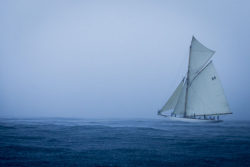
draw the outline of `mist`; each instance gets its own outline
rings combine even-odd
[[[250,119],[249,87],[250,55],[250,19],[249,1],[157,1],[150,0],[127,1],[59,1],[39,0],[41,1],[25,0],[21,1],[0,1],[0,31],[1,35],[0,42],[0,117],[63,117],[86,118],[157,118],[157,110],[162,107],[187,71],[189,47],[193,35],[207,47],[216,51],[213,60],[220,78],[233,115],[227,117],[231,119]]]

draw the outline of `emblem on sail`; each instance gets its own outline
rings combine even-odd
[[[187,76],[180,82],[178,86],[169,99],[166,103],[158,113],[160,115],[167,116],[162,114],[162,113],[166,111],[173,110],[171,116],[179,117],[184,118],[190,118],[197,119],[198,116],[202,116],[206,119],[206,116],[218,115],[227,114],[232,114],[227,103],[222,86],[217,73],[214,66],[213,62],[210,60],[213,55],[216,52],[210,49],[209,49],[203,45],[197,40],[193,36],[190,48],[188,69]]]

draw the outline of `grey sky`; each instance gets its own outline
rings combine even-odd
[[[250,119],[249,87],[250,83],[249,73],[250,69],[250,1],[210,1],[149,1],[143,0],[139,1],[79,1],[56,1],[46,0],[35,1],[31,0],[13,1],[0,1],[0,4],[0,113],[1,117],[31,117],[35,116],[58,117],[104,118],[108,117],[135,118],[141,117],[156,118],[156,112],[165,102],[185,74],[187,67],[188,51],[192,35],[209,48],[216,50],[213,60],[222,82],[231,109],[234,114],[228,118],[237,119]]]

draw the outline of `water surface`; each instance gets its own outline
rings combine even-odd
[[[64,119],[52,118],[50,119],[0,119],[0,166],[94,166],[119,166],[123,167],[138,166],[183,166],[187,167],[202,166],[223,166],[228,167],[233,166],[250,166],[250,122],[244,121],[227,121],[222,123],[212,124],[198,124],[175,122],[171,122],[164,119],[133,119],[129,120],[119,119]]]

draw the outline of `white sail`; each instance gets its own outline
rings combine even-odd
[[[174,109],[173,114],[178,115],[184,116],[182,115],[184,115],[185,107],[185,101],[186,91],[187,83],[185,82],[183,87],[182,88],[181,92],[176,105]]]
[[[231,114],[224,93],[222,86],[217,73],[212,62],[212,60],[199,74],[190,84],[190,86],[188,90],[187,111],[187,116],[202,115],[208,115],[227,114]]]
[[[184,80],[185,79],[183,79],[178,86],[171,96],[159,112],[160,113],[164,111],[168,111],[169,110],[174,109],[174,108],[176,105],[180,94],[183,86]]]
[[[167,102],[163,107],[158,113],[161,115],[161,112],[169,110],[174,109],[172,114],[170,118],[176,120],[189,121],[221,122],[218,118],[216,121],[213,117],[206,118],[205,115],[214,115],[231,114],[221,83],[212,61],[209,61],[215,52],[209,49],[203,45],[197,40],[193,36],[190,48],[189,59],[188,71],[186,81],[183,80],[179,85]],[[198,118],[195,116],[204,116],[204,119]]]
[[[206,65],[209,60],[213,55],[216,52],[214,51],[209,49],[203,45],[197,40],[196,40],[193,36],[190,48],[189,69],[189,80],[192,81],[199,71]]]

